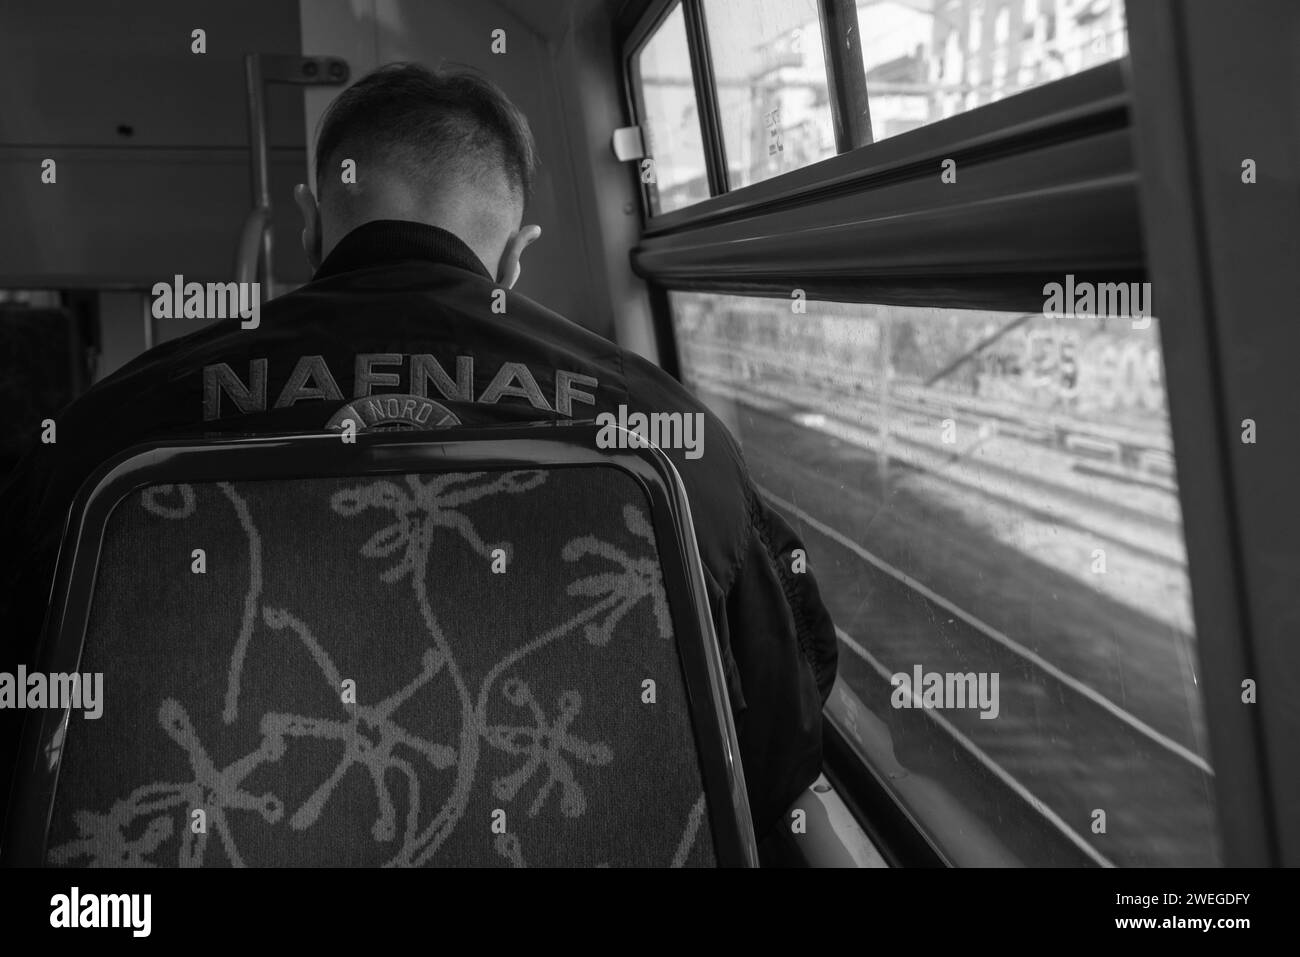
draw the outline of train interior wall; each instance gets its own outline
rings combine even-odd
[[[231,278],[239,229],[252,206],[242,54],[251,51],[343,56],[354,80],[380,64],[398,60],[476,68],[496,81],[530,118],[541,159],[536,197],[526,219],[543,227],[542,239],[527,253],[518,290],[573,320],[655,360],[657,355],[646,290],[630,269],[627,254],[641,229],[635,171],[614,158],[609,142],[614,129],[628,122],[622,98],[614,23],[618,5],[592,0],[575,3],[540,0],[516,13],[497,3],[450,0],[236,0],[178,7],[163,0],[143,0],[129,17],[91,0],[50,0],[38,16],[20,9],[5,10],[0,31],[0,196],[6,197],[0,216],[21,226],[0,238],[0,288],[96,290],[101,338],[96,380],[111,374],[148,346],[194,332],[195,320],[147,321],[148,289],[177,273],[199,282]],[[276,281],[295,286],[311,278],[300,251],[298,215],[291,198],[292,185],[307,178],[317,122],[338,89],[270,85],[267,90]],[[41,182],[41,163],[56,159],[56,183]],[[207,53],[192,53],[192,30],[205,30]],[[506,53],[492,53],[492,30],[505,30]],[[99,63],[92,88],[83,81],[86,60]],[[128,50],[139,69],[121,71],[122,50]],[[60,68],[71,56],[83,61],[76,72]],[[61,224],[82,222],[74,236]]]

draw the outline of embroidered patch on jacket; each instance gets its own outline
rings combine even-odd
[[[347,428],[346,422],[351,421],[356,431],[372,429],[438,429],[461,425],[459,418],[443,405],[427,398],[408,394],[393,394],[372,396],[349,403],[333,415],[326,425],[326,429],[343,431]]]

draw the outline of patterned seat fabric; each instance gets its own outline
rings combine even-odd
[[[121,500],[106,530],[80,672],[104,672],[104,715],[93,721],[74,711],[65,742],[48,847],[50,864],[138,866],[394,865],[713,865],[715,861],[693,735],[645,497],[636,483],[616,468],[586,466],[537,471],[454,473],[154,486]]]

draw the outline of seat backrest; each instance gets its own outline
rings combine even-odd
[[[515,431],[434,444],[359,435],[356,450],[343,451],[338,437],[220,443],[136,454],[79,501],[60,563],[59,625],[45,650],[50,672],[79,673],[86,691],[103,675],[98,718],[84,717],[86,699],[29,741],[36,766],[58,765],[44,784],[33,780],[26,811],[49,819],[42,859],[57,865],[704,865],[753,863],[752,833],[689,519],[654,450],[598,455],[584,429]]]

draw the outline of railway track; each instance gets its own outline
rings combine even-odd
[[[920,772],[950,778],[951,789],[971,788],[941,747],[918,748],[917,722],[985,769],[1000,791],[991,806],[1006,812],[1012,804],[1041,818],[1075,849],[1098,864],[1209,864],[1215,861],[1213,812],[1200,716],[1188,701],[1195,679],[1188,638],[1134,610],[1080,590],[1067,591],[1028,555],[989,556],[989,543],[962,527],[927,530],[902,520],[891,530],[886,517],[902,507],[863,500],[860,480],[870,449],[835,449],[772,402],[746,409],[746,455],[769,500],[802,534],[816,565],[814,571],[840,631],[844,680],[893,727],[900,760]],[[977,711],[888,710],[888,675],[920,665],[927,671],[999,674],[1001,710],[994,720],[980,719]],[[886,551],[903,548],[928,568],[934,555],[952,553],[946,570],[922,582],[849,529],[878,532]],[[1105,812],[1106,832],[1093,833],[1097,811]],[[984,576],[992,561],[1004,574],[993,581]]]
[[[1141,470],[1116,468],[1105,474],[1116,481],[1176,494],[1173,472],[1172,443],[1166,428],[1137,429],[1081,419],[1055,412],[1027,409],[1024,405],[927,388],[916,382],[892,382],[888,404],[891,411],[908,415],[930,427],[946,418],[987,429],[1028,446],[1063,450],[1076,470],[1083,465],[1096,467],[1099,458],[1127,459],[1141,466]],[[792,389],[819,397],[821,406],[840,404],[872,422],[880,420],[879,399],[860,369],[798,362],[789,355],[754,347],[693,340],[687,346],[694,373],[727,383],[742,378],[748,388],[765,393]],[[737,360],[746,373],[737,377]],[[711,357],[701,363],[697,352]]]
[[[1161,847],[1195,833],[1213,833],[1212,809],[1187,802],[1213,773],[1204,756],[1152,727],[1092,687],[879,558],[806,511],[762,489],[769,501],[805,529],[815,533],[817,544],[834,543],[862,560],[864,583],[877,598],[880,611],[862,627],[872,635],[871,647],[839,627],[841,646],[863,662],[886,684],[894,673],[909,674],[918,663],[927,671],[996,672],[999,676],[999,715],[986,722],[976,712],[920,711],[985,768],[1015,796],[1097,864],[1110,867],[1113,857],[1126,864],[1159,862]],[[903,614],[929,622],[945,622],[940,636],[897,627]],[[1088,764],[1124,768],[1123,800],[1116,802],[1116,781],[1096,774]],[[1094,810],[1108,811],[1107,842],[1093,840],[1088,827]],[[1175,811],[1154,828],[1147,812],[1154,807]],[[882,597],[901,588],[908,596]]]
[[[1097,540],[1099,544],[1115,546],[1179,572],[1186,568],[1186,556],[1180,521],[1124,502],[1117,491],[1109,488],[1110,495],[1064,485],[1039,473],[1004,463],[990,455],[971,461],[970,450],[953,452],[938,443],[890,433],[887,446],[889,459],[1054,526],[1072,529]],[[741,387],[706,377],[699,380],[698,388],[768,413],[784,410],[796,423],[880,454],[880,432],[868,416],[828,414],[826,396],[781,391],[779,387],[756,391],[752,383]],[[1169,502],[1176,509],[1176,499]]]
[[[1054,525],[1071,528],[1177,569],[1185,569],[1186,561],[1180,523],[1175,518],[1152,513],[1148,509],[1123,502],[1121,491],[1107,488],[1105,493],[1065,484],[1015,464],[1006,464],[993,454],[972,459],[972,452],[987,441],[987,436],[954,451],[938,443],[890,431],[885,443],[889,460],[932,475]],[[881,444],[880,430],[868,413],[851,414],[856,410],[841,401],[838,410],[849,415],[826,413],[826,398],[815,393],[798,395],[764,389],[756,395],[753,384],[738,387],[704,377],[701,387],[733,400],[770,411],[778,407],[772,400],[781,394],[799,424],[878,452]]]

